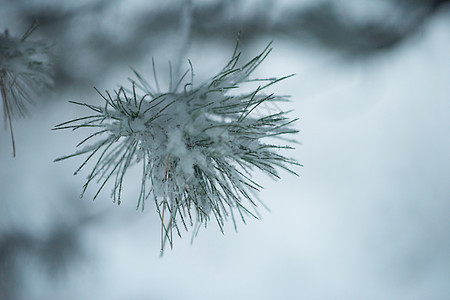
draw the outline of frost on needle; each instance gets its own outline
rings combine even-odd
[[[169,92],[161,93],[153,61],[155,85],[151,85],[137,72],[133,70],[136,78],[131,80],[129,89],[122,87],[112,93],[107,91],[103,94],[96,90],[103,100],[103,104],[98,106],[76,102],[71,103],[86,107],[92,114],[56,125],[55,129],[72,129],[89,128],[95,130],[77,145],[82,147],[89,141],[95,141],[72,154],[58,158],[57,161],[80,155],[88,156],[75,172],[76,175],[90,160],[93,165],[83,189],[83,194],[93,180],[99,185],[94,200],[110,180],[113,184],[112,199],[120,204],[124,177],[130,166],[139,163],[143,171],[137,208],[144,208],[144,201],[149,198],[154,199],[162,224],[162,247],[167,239],[172,247],[172,232],[174,228],[180,236],[180,228],[195,225],[194,233],[213,216],[222,230],[226,219],[231,218],[236,227],[236,215],[244,220],[244,216],[257,214],[255,201],[260,185],[251,179],[251,171],[256,168],[278,179],[278,169],[284,169],[292,173],[290,166],[299,164],[294,160],[280,155],[280,149],[293,149],[288,145],[278,145],[268,142],[276,140],[289,141],[283,136],[297,133],[291,126],[296,120],[288,117],[288,112],[281,111],[261,116],[252,113],[264,102],[287,101],[287,97],[264,93],[267,87],[290,76],[280,78],[250,79],[251,74],[271,51],[270,43],[260,54],[245,64],[238,66],[241,53],[237,51],[237,44],[231,59],[217,75],[198,86],[194,86],[193,64],[176,84],[170,83]],[[259,87],[248,93],[238,93],[242,83],[259,81]],[[190,77],[186,84],[185,77]]]

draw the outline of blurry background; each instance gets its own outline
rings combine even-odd
[[[41,24],[32,36],[52,42],[56,74],[53,94],[43,96],[29,118],[14,122],[18,158],[12,159],[9,131],[0,130],[0,299],[448,299],[450,292],[450,7],[446,0],[393,0],[289,1],[252,0],[205,1],[201,0],[179,1],[99,0],[94,1],[0,0],[0,30],[8,29],[12,35],[21,35],[35,19]],[[255,78],[298,74],[272,88],[273,92],[292,95],[292,101],[281,109],[295,109],[300,145],[291,154],[304,165],[298,178],[284,173],[280,181],[275,182],[259,174],[254,176],[265,188],[260,197],[272,211],[261,209],[262,221],[248,219],[247,225],[239,224],[237,235],[230,223],[223,237],[213,221],[190,245],[191,231],[176,240],[174,250],[167,249],[163,258],[159,257],[160,220],[150,200],[143,213],[135,210],[138,190],[126,189],[121,207],[111,203],[107,192],[92,203],[93,189],[82,199],[78,198],[87,173],[71,176],[83,159],[52,163],[55,158],[72,152],[87,132],[55,132],[50,129],[56,124],[82,115],[86,111],[68,104],[68,99],[96,104],[100,99],[93,89],[115,89],[132,75],[129,65],[151,78],[151,58],[155,57],[161,81],[168,77],[168,60],[181,72],[188,68],[187,58],[193,62],[197,83],[216,73],[227,61],[234,47],[238,31],[242,31],[241,48],[245,60],[257,54],[273,39],[275,49],[256,72]]]

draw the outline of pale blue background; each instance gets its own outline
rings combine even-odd
[[[8,130],[0,130],[0,237],[24,235],[39,246],[22,247],[11,259],[15,272],[14,290],[18,299],[410,299],[448,299],[450,292],[450,11],[448,4],[425,23],[417,33],[392,49],[369,57],[355,58],[312,45],[308,39],[299,42],[280,35],[263,37],[246,46],[244,53],[247,58],[258,53],[270,40],[274,40],[273,51],[254,76],[280,76],[292,73],[297,75],[273,87],[274,92],[292,95],[292,102],[281,107],[295,109],[293,115],[301,118],[296,126],[301,131],[297,138],[302,144],[291,154],[305,166],[298,169],[299,178],[283,172],[281,181],[275,182],[259,174],[254,176],[266,187],[260,197],[271,209],[270,213],[261,208],[262,221],[248,219],[248,225],[239,224],[237,235],[230,223],[223,237],[214,222],[190,245],[190,233],[184,233],[183,239],[175,239],[175,248],[159,258],[160,224],[152,203],[148,202],[144,213],[135,211],[137,190],[126,189],[121,207],[111,203],[107,192],[93,203],[90,199],[96,190],[91,189],[85,198],[78,199],[86,173],[72,177],[81,159],[55,163],[51,162],[57,157],[71,152],[86,133],[57,132],[49,130],[56,124],[83,114],[84,110],[68,105],[67,100],[100,101],[93,88],[114,89],[131,75],[128,65],[133,65],[146,74],[151,75],[149,59],[155,57],[165,75],[166,62],[177,54],[177,37],[154,37],[161,43],[148,54],[109,62],[113,67],[104,72],[87,50],[77,48],[77,40],[90,29],[104,26],[105,36],[126,40],[127,28],[138,10],[147,6],[138,1],[118,1],[107,12],[111,18],[103,21],[94,14],[81,17],[78,32],[74,22],[66,30],[73,38],[74,60],[60,63],[72,69],[75,77],[88,73],[96,73],[94,82],[80,83],[75,87],[69,83],[53,92],[51,101],[36,109],[30,118],[15,122],[17,157],[12,159]],[[226,62],[234,47],[233,43],[194,40],[185,56],[191,59],[200,80],[214,74]],[[4,5],[0,10],[0,31],[9,26],[11,33],[24,27],[13,15],[19,13],[16,5]],[[61,240],[67,257],[61,259],[53,254],[53,248],[39,249],[60,228],[67,228]],[[361,18],[383,12],[361,3],[352,6]],[[282,1],[277,8],[281,11],[296,4],[292,1]],[[38,1],[22,5],[56,5],[51,1]],[[139,171],[130,175],[130,182],[139,176]],[[57,263],[54,270],[48,267],[54,259]],[[350,6],[356,1],[341,1]],[[56,49],[62,46],[54,39]],[[37,30],[36,36],[46,38]]]

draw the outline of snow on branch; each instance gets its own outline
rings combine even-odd
[[[98,93],[104,104],[96,106],[75,102],[91,111],[90,115],[59,124],[54,129],[71,129],[90,128],[95,130],[80,143],[79,147],[94,138],[98,141],[68,156],[60,157],[57,161],[80,155],[88,156],[75,173],[78,173],[90,160],[94,163],[83,189],[83,195],[93,180],[99,185],[94,200],[98,196],[108,182],[113,182],[112,199],[120,205],[124,178],[130,167],[135,164],[141,164],[142,176],[137,207],[144,209],[144,201],[150,198],[154,201],[161,220],[161,241],[163,250],[166,240],[172,245],[172,233],[174,229],[181,237],[180,228],[197,225],[194,230],[194,235],[202,223],[206,226],[212,215],[222,231],[226,220],[231,218],[236,227],[236,219],[250,215],[257,217],[256,192],[263,188],[251,178],[253,169],[258,169],[275,178],[279,178],[279,168],[295,174],[290,167],[299,165],[296,161],[280,154],[280,149],[293,149],[288,145],[276,145],[269,143],[275,137],[282,137],[298,133],[291,125],[297,120],[288,117],[288,112],[279,111],[263,115],[254,113],[262,103],[286,101],[288,97],[265,93],[268,87],[293,75],[280,78],[251,79],[250,75],[264,60],[271,51],[270,44],[258,55],[245,64],[239,64],[240,54],[237,44],[231,59],[218,74],[202,84],[195,86],[193,68],[190,62],[190,69],[175,83],[172,77],[169,92],[160,92],[154,64],[155,85],[151,84],[134,69],[135,79],[130,79],[131,88],[121,87],[113,92]],[[242,83],[260,82],[260,86],[251,92],[239,93]]]

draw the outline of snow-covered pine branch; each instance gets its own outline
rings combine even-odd
[[[288,112],[281,111],[262,116],[253,113],[261,103],[287,101],[287,97],[264,93],[267,87],[290,76],[280,78],[254,79],[248,78],[271,51],[270,43],[261,53],[245,64],[239,65],[240,52],[237,44],[231,59],[217,75],[198,86],[194,86],[194,75],[192,66],[177,82],[171,82],[169,92],[160,92],[154,64],[155,87],[134,70],[136,79],[131,79],[131,89],[122,88],[111,94],[107,91],[103,94],[97,91],[103,100],[103,105],[96,106],[76,102],[72,103],[84,106],[91,111],[90,115],[59,124],[54,129],[67,129],[92,128],[96,130],[81,142],[79,147],[95,137],[97,142],[70,155],[61,157],[57,161],[84,154],[88,155],[75,174],[90,161],[95,162],[83,190],[83,195],[92,180],[99,184],[94,200],[109,181],[113,181],[112,198],[120,205],[124,176],[131,165],[140,163],[142,170],[142,178],[137,208],[144,208],[145,199],[151,198],[155,201],[162,225],[162,248],[167,239],[172,247],[172,232],[174,228],[180,236],[180,228],[196,225],[196,232],[201,224],[206,225],[212,215],[222,231],[226,219],[231,218],[235,225],[237,216],[243,220],[245,215],[255,216],[257,195],[260,185],[251,179],[252,170],[256,168],[275,178],[279,178],[278,169],[284,169],[294,174],[290,167],[299,163],[280,154],[279,149],[293,149],[288,145],[275,145],[267,143],[268,138],[294,134],[298,131],[291,126],[296,120],[287,116]],[[238,94],[240,86],[244,83],[257,80],[261,85],[251,92]]]
[[[3,107],[4,117],[9,127],[11,136],[14,157],[15,155],[15,145],[12,124],[12,120],[26,116],[29,110],[29,106],[34,103],[36,97],[41,94],[49,90],[53,84],[53,68],[49,56],[49,51],[50,45],[46,42],[42,40],[29,40],[29,37],[36,28],[38,23],[34,23],[21,37],[12,37],[6,29],[0,36],[0,84],[1,94],[3,101]]]

